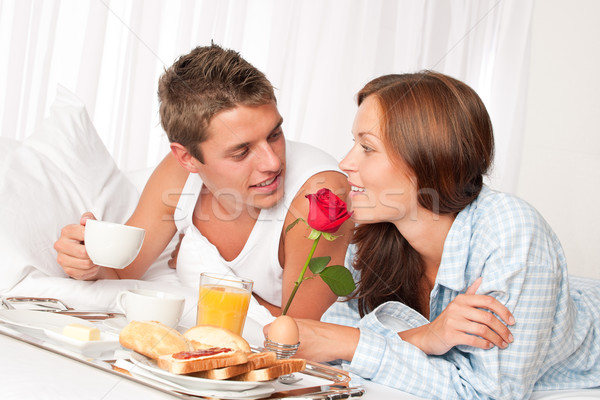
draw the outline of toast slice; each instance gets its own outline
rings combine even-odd
[[[158,358],[157,363],[160,368],[167,370],[175,374],[188,374],[200,371],[204,371],[219,368],[246,363],[248,359],[247,353],[233,350],[228,348],[222,348],[214,347],[214,348],[164,355]]]
[[[231,378],[231,380],[246,381],[268,381],[276,378],[282,375],[290,374],[296,372],[303,371],[306,367],[306,359],[295,359],[285,359],[277,360],[271,365],[267,367],[246,372],[240,375]]]
[[[186,339],[191,342],[195,349],[204,349],[212,347],[222,347],[244,352],[250,352],[251,350],[247,341],[241,336],[224,328],[208,325],[198,325],[188,330],[183,334]]]
[[[126,327],[122,329],[119,335],[119,342],[124,347],[135,351],[148,357],[156,360],[161,356],[180,352],[193,350],[192,344],[178,331],[160,323],[155,321],[132,321]]]
[[[199,372],[191,374],[193,376],[209,379],[222,380],[228,379],[235,376],[240,375],[249,371],[260,369],[270,366],[276,362],[276,354],[273,352],[262,352],[260,353],[252,353],[248,355],[248,362],[242,364]]]

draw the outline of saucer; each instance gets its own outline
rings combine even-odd
[[[110,318],[103,321],[103,324],[107,326],[109,328],[114,331],[120,332],[128,323],[127,319],[124,317],[116,317],[114,318]]]

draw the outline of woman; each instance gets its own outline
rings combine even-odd
[[[528,398],[533,390],[594,387],[600,385],[600,285],[592,281],[571,281],[578,288],[569,290],[566,262],[558,239],[540,215],[528,204],[510,195],[498,193],[483,185],[483,177],[491,166],[494,144],[491,123],[482,101],[470,87],[450,77],[432,71],[414,74],[381,76],[367,84],[358,94],[358,109],[353,128],[355,145],[340,164],[353,188],[349,203],[357,224],[353,267],[360,276],[358,288],[351,301],[333,305],[320,322],[299,320],[301,345],[297,356],[323,361],[343,359],[349,372],[426,398]]]

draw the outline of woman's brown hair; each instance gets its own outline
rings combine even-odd
[[[401,161],[411,169],[416,179],[419,205],[435,214],[457,214],[478,196],[483,184],[483,177],[491,165],[494,149],[493,131],[489,116],[481,99],[469,86],[451,77],[431,71],[425,71],[414,74],[388,75],[373,79],[359,92],[357,98],[359,106],[367,97],[372,96],[377,100],[382,111],[380,119],[383,142],[392,161]],[[358,226],[353,240],[357,250],[353,267],[361,272],[361,279],[354,297],[358,298],[360,315],[364,315],[386,301],[399,301],[424,314],[424,308],[421,285],[424,269],[421,257],[409,244],[393,224],[385,222]]]

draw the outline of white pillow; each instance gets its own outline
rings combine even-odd
[[[2,185],[4,178],[5,172],[8,167],[9,162],[8,161],[14,149],[20,146],[20,142],[16,140],[9,138],[0,137],[0,185]]]
[[[50,114],[31,135],[19,145],[12,141],[3,140],[0,146],[0,221],[0,293],[7,292],[30,273],[37,270],[48,276],[67,277],[56,261],[56,253],[53,246],[63,226],[78,222],[83,211],[91,211],[100,219],[116,222],[124,222],[132,212],[137,202],[138,194],[135,188],[117,167],[98,135],[86,111],[84,104],[74,95],[63,88],[59,88],[57,96],[50,110]]]

